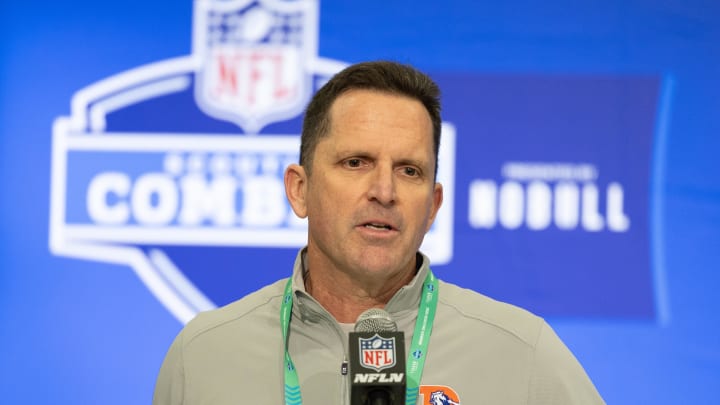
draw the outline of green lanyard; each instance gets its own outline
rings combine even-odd
[[[407,384],[406,405],[415,405],[419,391],[419,387],[426,357],[438,300],[438,281],[429,269],[425,279],[412,341],[408,356],[406,370]],[[287,282],[281,307],[280,316],[283,340],[285,349],[284,360],[285,399],[285,405],[300,405],[302,402],[297,372],[289,352],[288,335],[293,303],[292,278]]]

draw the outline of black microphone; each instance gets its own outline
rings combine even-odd
[[[396,405],[405,404],[406,388],[406,367],[404,333],[397,330],[397,325],[388,313],[381,309],[374,308],[361,313],[355,325],[355,331],[349,333],[349,346],[351,389],[351,405]]]

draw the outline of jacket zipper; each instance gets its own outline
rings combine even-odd
[[[341,342],[341,345],[343,349],[342,356],[343,359],[340,365],[339,371],[339,375],[341,387],[340,392],[341,397],[339,400],[338,404],[345,405],[349,405],[349,393],[348,382],[349,378],[348,350],[348,343],[344,333],[337,321],[332,320],[333,326],[337,335]]]

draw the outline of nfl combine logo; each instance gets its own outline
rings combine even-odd
[[[366,368],[373,369],[379,372],[384,369],[392,367],[396,364],[395,347],[395,338],[384,338],[376,334],[372,337],[367,339],[360,337],[360,353],[361,365]]]
[[[239,299],[238,285],[252,285],[259,272],[237,270],[261,267],[277,272],[276,278],[289,274],[291,263],[263,247],[294,253],[307,242],[307,223],[294,215],[284,195],[283,168],[298,161],[300,117],[312,94],[347,64],[318,56],[318,2],[314,0],[195,0],[192,54],[157,62],[125,71],[77,91],[72,98],[70,115],[58,117],[54,123],[49,246],[54,254],[129,266],[160,302],[181,322],[187,322],[199,312]],[[454,170],[454,127],[444,123],[437,178],[445,187],[446,206],[425,238],[422,250],[438,265],[452,260],[452,202]],[[393,358],[391,348],[383,347],[369,364],[379,364]]]

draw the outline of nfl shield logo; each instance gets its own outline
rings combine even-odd
[[[392,367],[396,364],[395,347],[395,338],[384,338],[376,334],[368,339],[360,338],[360,353],[361,365],[366,368],[373,369],[378,372],[384,369]]]
[[[197,59],[198,69],[195,86],[195,98],[201,109],[209,115],[220,119],[234,122],[250,134],[256,133],[269,123],[293,117],[301,113],[312,93],[312,72],[309,63],[317,53],[317,3],[310,1],[237,0],[233,1],[201,0],[196,2],[193,53]]]

